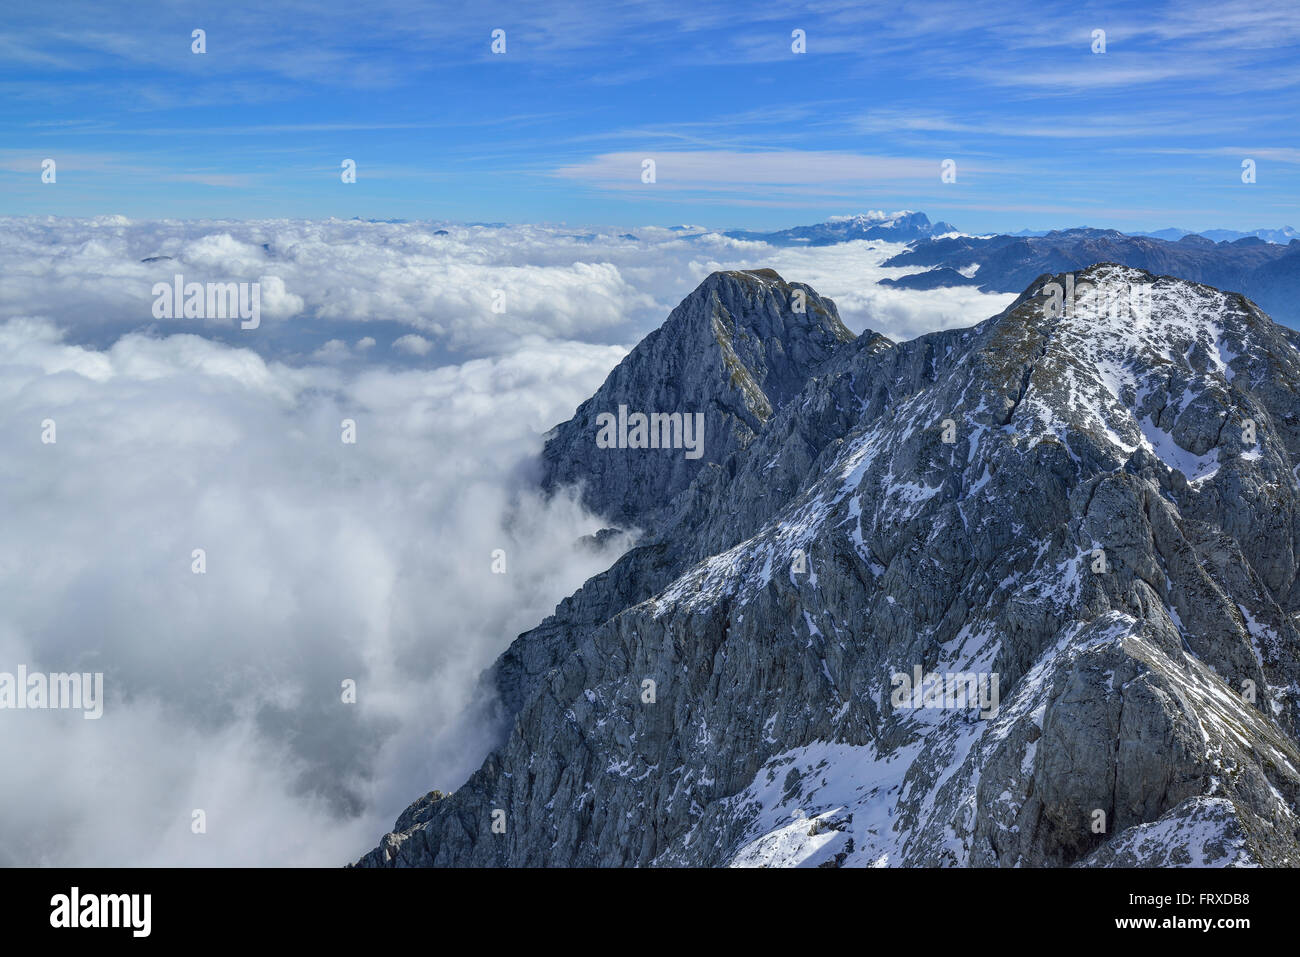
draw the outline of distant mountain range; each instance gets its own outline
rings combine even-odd
[[[892,213],[877,211],[851,216],[835,217],[823,223],[764,233],[745,231],[732,231],[725,234],[729,237],[762,241],[774,245],[784,246],[795,245],[823,246],[856,240],[880,240],[894,242],[909,242],[958,232],[955,226],[945,222],[931,222],[925,213],[905,210]]]
[[[909,249],[885,261],[886,266],[920,268],[912,274],[881,281],[881,285],[918,290],[971,285],[985,292],[1018,293],[1041,274],[1079,271],[1097,263],[1110,262],[1236,291],[1250,297],[1278,321],[1300,328],[1300,232],[1289,226],[1245,232],[1217,229],[1198,234],[1174,228],[1148,233],[1127,233],[1112,229],[1082,227],[1042,232],[1025,230],[1015,234],[967,235],[948,222],[931,222],[925,213],[907,210],[891,213],[876,211],[773,232],[731,231],[724,235],[782,246],[825,246],[856,240],[876,240],[909,244]]]
[[[870,211],[863,214],[833,217],[821,223],[768,232],[737,230],[725,232],[728,237],[758,240],[774,245],[826,245],[862,239],[902,242],[936,238],[960,232],[955,225],[943,221],[931,222],[924,212],[904,210],[896,212]],[[1285,246],[1295,239],[1300,239],[1300,231],[1290,226],[1273,229],[1259,229],[1247,232],[1225,229],[1211,229],[1198,232],[1172,227],[1154,231],[1118,232],[1127,236],[1152,238],[1175,242],[1190,236],[1204,238],[1216,243],[1253,239]],[[1065,235],[1088,230],[1082,227],[1050,230],[1023,230],[1012,233],[981,236],[986,239],[1002,236],[1038,238],[1053,235]],[[703,230],[703,227],[676,226],[675,231]]]
[[[909,249],[887,260],[885,265],[927,267],[925,271],[882,281],[883,285],[914,289],[969,285],[987,292],[1018,292],[1042,274],[1078,271],[1099,262],[1111,262],[1238,292],[1251,298],[1276,319],[1291,326],[1300,325],[1300,238],[1282,246],[1253,236],[1218,243],[1197,234],[1186,234],[1176,242],[1149,236],[1130,236],[1115,230],[1082,228],[1050,232],[1040,237],[1000,235],[989,237],[955,236],[914,242]]]
[[[1193,235],[1200,236],[1215,242],[1232,242],[1247,238],[1257,238],[1267,242],[1286,245],[1293,239],[1300,238],[1300,232],[1289,225],[1276,229],[1260,229],[1248,232],[1223,229],[1217,229],[1194,231],[1177,228],[1169,228],[1148,232],[1137,231],[1124,233],[1131,236],[1144,236],[1172,241],[1177,241],[1186,236]],[[1022,230],[1011,234],[1018,237],[1039,237],[1048,235],[1052,230]]]

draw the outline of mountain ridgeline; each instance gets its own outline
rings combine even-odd
[[[1175,241],[1145,235],[1127,235],[1112,229],[1077,228],[1049,232],[1041,236],[943,236],[915,242],[906,250],[886,261],[885,266],[929,267],[897,278],[882,280],[882,284],[914,289],[969,285],[987,292],[1019,292],[1038,275],[1080,270],[1098,261],[1114,262],[1158,274],[1177,276],[1247,295],[1278,321],[1300,327],[1300,239],[1291,239],[1285,244],[1271,243],[1253,235],[1219,243],[1198,234],[1188,234]]]
[[[931,222],[925,213],[905,210],[892,213],[877,211],[871,213],[839,217],[823,223],[796,227],[773,232],[730,231],[725,234],[731,238],[761,241],[776,246],[823,246],[858,240],[878,240],[890,242],[910,242],[938,237],[957,232],[956,227],[943,221]]]
[[[1106,262],[1071,275],[1034,275],[1005,312],[972,326],[897,343],[870,332],[848,335],[829,300],[768,270],[713,274],[615,369],[595,396],[548,436],[544,485],[580,485],[589,506],[643,533],[638,544],[510,646],[491,675],[512,721],[502,741],[455,793],[431,792],[407,809],[360,866],[725,865],[850,866],[1299,865],[1300,577],[1300,356],[1294,336],[1241,295]],[[705,414],[704,454],[694,460],[671,448],[597,448],[597,417],[622,406],[641,412]],[[1147,292],[1142,311],[1118,315],[1113,307],[1138,286]]]

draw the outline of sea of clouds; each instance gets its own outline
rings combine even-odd
[[[565,495],[544,502],[528,479],[545,430],[570,416],[621,357],[703,278],[716,269],[770,267],[835,299],[848,326],[902,338],[982,320],[1013,299],[967,288],[918,292],[876,286],[877,280],[907,272],[878,265],[899,247],[875,242],[781,250],[696,229],[635,228],[593,232],[550,226],[484,226],[346,221],[148,222],[104,219],[0,218],[0,670],[104,672],[106,704],[100,721],[57,711],[0,711],[0,864],[120,865],[219,864],[339,865],[370,849],[406,804],[431,788],[454,789],[477,767],[500,733],[499,715],[480,675],[509,643],[634,541],[629,533],[596,548],[586,537],[604,524]],[[154,319],[151,288],[179,273],[189,282],[261,282],[262,326],[245,332],[233,321]],[[205,549],[207,574],[191,572],[193,549]],[[356,444],[340,441],[343,419],[356,421]],[[356,704],[341,701],[343,680],[356,681]],[[194,810],[205,811],[207,833],[191,833]],[[57,442],[41,442],[44,420],[56,422]],[[491,572],[495,549],[506,554],[506,574]]]

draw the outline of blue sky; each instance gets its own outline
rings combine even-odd
[[[161,218],[354,217],[619,225],[697,223],[718,227],[781,227],[869,209],[917,208],[972,232],[1077,225],[1248,229],[1300,224],[1300,11],[1293,2],[1135,4],[970,3],[611,3],[379,3],[6,4],[0,23],[0,214]],[[357,183],[340,182],[340,162],[357,161]],[[39,179],[45,157],[57,161],[57,183]],[[206,30],[207,54],[190,52],[195,28]],[[940,182],[940,162],[957,163],[957,182]],[[492,30],[506,31],[506,53],[490,52]],[[1241,183],[1241,162],[1256,161],[1257,182]],[[640,182],[645,158],[656,160],[656,183]],[[795,29],[806,31],[806,54],[791,52]],[[1106,31],[1106,52],[1091,51],[1097,29]]]

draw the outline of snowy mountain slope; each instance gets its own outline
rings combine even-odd
[[[1300,357],[1290,336],[1241,296],[1105,263],[1071,276],[1039,276],[1005,312],[975,326],[894,344],[868,333],[826,357],[741,449],[700,468],[689,485],[655,510],[646,540],[503,655],[497,675],[514,727],[481,768],[452,797],[415,803],[362,865],[969,865],[1300,864],[1300,791],[1297,552],[1300,529]],[[1000,694],[972,706],[928,707],[929,696],[898,700],[896,675],[966,673]],[[1074,289],[1081,293],[1059,310],[1050,283]],[[1138,287],[1149,295],[1150,309],[1124,310]]]

